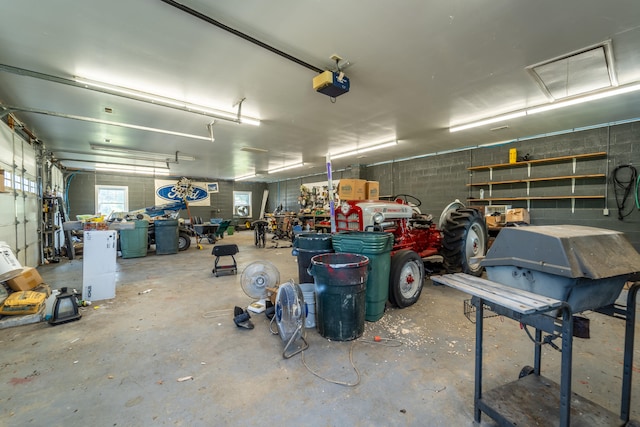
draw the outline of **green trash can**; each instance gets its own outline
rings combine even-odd
[[[316,297],[316,326],[321,336],[336,341],[348,341],[361,337],[364,331],[365,313],[365,295],[369,261],[367,257],[362,255],[345,253],[327,253],[314,256],[311,260],[309,272],[314,278]]]
[[[300,233],[294,239],[293,244],[292,255],[297,257],[299,280],[298,284],[309,283],[313,283],[313,277],[308,273],[308,269],[311,263],[311,259],[316,255],[333,252],[331,234],[325,233]]]
[[[174,254],[178,253],[179,247],[179,237],[178,220],[173,219],[173,220],[154,220],[156,254],[160,255],[165,254]]]
[[[235,228],[233,225],[229,225],[227,229],[227,234],[230,236],[234,234]]]
[[[383,315],[389,293],[389,283],[391,260],[391,250],[393,246],[394,237],[391,233],[377,232],[344,231],[333,235],[332,239],[335,252],[342,252],[366,255],[369,259],[369,274],[366,289],[366,321],[377,322]]]
[[[143,257],[147,255],[148,241],[148,232],[149,222],[146,220],[134,220],[135,229],[124,229],[120,230],[120,247],[122,258],[130,258]]]

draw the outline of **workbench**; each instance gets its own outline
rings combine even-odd
[[[636,299],[640,282],[636,282],[628,291],[626,307],[608,306],[596,311],[625,318],[626,324],[624,362],[623,366],[621,407],[619,416],[597,404],[571,392],[572,351],[573,343],[573,314],[570,306],[566,302],[462,273],[430,277],[434,282],[449,286],[473,296],[471,302],[475,308],[476,339],[475,361],[474,419],[479,424],[482,411],[502,426],[529,426],[533,425],[548,426],[622,426],[629,421],[636,307]],[[517,380],[486,392],[482,388],[483,362],[483,324],[484,312],[487,308],[498,314],[535,328],[534,365],[529,373],[525,367]],[[561,335],[561,376],[559,384],[541,375],[541,348],[545,341],[542,336],[543,331],[556,336]]]

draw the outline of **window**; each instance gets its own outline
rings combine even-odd
[[[234,198],[233,215],[237,217],[252,217],[252,209],[251,205],[252,193],[249,191],[234,191],[233,194]]]
[[[96,185],[95,198],[96,213],[108,215],[112,212],[128,212],[128,186]]]

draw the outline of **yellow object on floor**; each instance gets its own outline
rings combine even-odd
[[[21,291],[12,293],[8,296],[0,308],[0,314],[5,315],[20,315],[37,313],[45,302],[47,295],[41,292],[27,291]]]

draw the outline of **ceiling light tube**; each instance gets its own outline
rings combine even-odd
[[[17,111],[28,112],[36,114],[41,114],[54,117],[58,117],[67,119],[83,121],[133,129],[177,136],[188,138],[210,141],[210,137],[172,131],[168,130],[137,125],[94,118],[90,117],[67,114],[51,111],[32,108],[9,105],[0,105],[4,108],[13,111]]]
[[[123,95],[130,98],[155,104],[180,109],[184,111],[197,113],[224,120],[256,126],[260,125],[260,119],[243,116],[238,117],[238,114],[192,103],[160,95],[146,92],[141,90],[130,88],[77,76],[73,79],[78,83],[86,86],[102,89],[103,92],[118,95]]]
[[[582,96],[572,99],[562,101],[558,101],[553,103],[530,108],[523,110],[498,116],[491,118],[449,128],[450,133],[461,131],[515,118],[531,115],[543,112],[551,111],[557,109],[576,105],[592,101],[632,92],[640,90],[640,83],[629,85],[616,87],[618,88],[603,91],[589,95]]]
[[[392,147],[398,144],[398,140],[396,140],[385,143],[359,148],[358,149],[340,153],[330,154],[330,159],[336,159],[364,153],[370,151],[386,148]]]
[[[250,179],[256,177],[256,174],[254,173],[250,174],[244,175],[243,176],[239,176],[234,178],[235,181],[240,181]]]
[[[294,164],[286,166],[275,168],[271,169],[267,171],[269,174],[283,171],[291,169],[298,168],[304,166],[304,163],[301,162],[301,163]]]
[[[626,86],[589,95],[565,101],[560,101],[547,105],[527,109],[527,115],[530,115],[542,112],[550,111],[555,109],[562,108],[583,103],[618,95],[632,92],[640,90],[640,84],[636,84],[634,85]]]
[[[477,127],[483,126],[489,124],[521,117],[526,116],[526,110],[516,112],[502,115],[482,120],[464,125],[456,126],[449,129],[450,133],[452,133]]]

